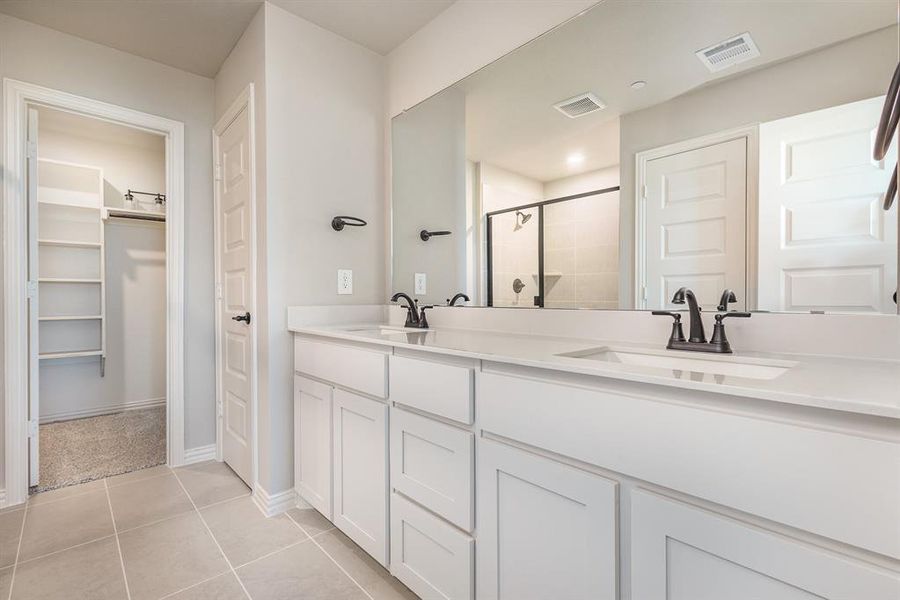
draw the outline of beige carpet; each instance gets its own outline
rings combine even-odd
[[[163,464],[166,460],[166,407],[159,407],[47,424],[40,426],[40,474],[39,485],[32,492],[44,491]]]

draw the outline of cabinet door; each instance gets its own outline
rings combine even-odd
[[[568,599],[614,600],[617,592],[617,484],[611,480],[511,447],[481,438],[478,445],[477,525],[478,543],[476,580],[478,599],[527,600]]]
[[[295,390],[294,423],[295,439],[294,448],[295,486],[298,495],[326,517],[332,520],[332,388],[325,384],[295,375]]]
[[[387,406],[383,403],[359,396],[336,388],[333,395],[334,505],[333,523],[369,554],[383,565],[388,566],[388,497]]]
[[[900,575],[775,532],[765,530],[697,507],[641,490],[634,490],[631,501],[632,600],[805,600],[858,600],[884,600],[900,598]]]

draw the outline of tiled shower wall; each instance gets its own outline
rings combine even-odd
[[[544,212],[545,226],[545,306],[549,308],[579,308],[618,309],[618,289],[619,193],[615,191],[545,206]]]

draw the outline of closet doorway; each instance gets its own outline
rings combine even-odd
[[[29,416],[38,418],[36,453],[30,460],[29,485],[35,493],[164,464],[166,460],[166,348],[165,139],[158,134],[50,108],[29,107],[29,130],[34,137],[36,178],[28,194],[35,200],[29,208],[30,280],[39,282],[30,316],[32,392],[34,406]]]
[[[30,494],[163,464],[183,464],[183,298],[182,271],[183,124],[166,119],[24,83],[4,79],[8,137],[3,157],[7,170],[4,269],[4,317],[6,504],[19,504]]]

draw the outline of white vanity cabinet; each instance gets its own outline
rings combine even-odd
[[[762,402],[717,393],[686,390],[420,350],[297,335],[295,375],[295,490],[420,597],[459,600],[615,600],[621,597],[631,600],[898,600],[900,590],[900,439],[893,420]]]
[[[478,549],[477,596],[479,600],[580,599],[615,600],[617,596],[617,483],[610,480],[517,448],[481,438],[478,449]]]

